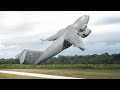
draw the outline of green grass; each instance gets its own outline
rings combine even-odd
[[[37,65],[33,68],[33,65],[27,65],[21,64],[23,65],[17,64],[1,64],[0,67],[0,69],[96,69],[99,70],[97,69],[102,70],[107,70],[105,69],[109,70],[107,69],[114,70],[120,70],[120,64],[72,64],[74,65],[70,64],[56,64],[42,65]]]
[[[0,69],[5,70],[10,70],[17,71],[28,72],[37,73],[44,74],[59,75],[64,76],[77,77],[81,78],[96,79],[120,79],[120,64],[72,64],[74,65],[68,64],[57,64],[41,65],[37,65],[33,68],[32,66],[34,65],[27,65],[21,64],[23,65],[17,64],[1,64],[0,67]],[[24,76],[12,75],[4,74],[4,75],[0,73],[0,78],[36,78],[34,77]],[[5,75],[6,77],[3,76]]]
[[[43,74],[56,75],[63,76],[76,77],[80,78],[95,79],[120,79],[120,70],[100,70],[86,69],[6,69],[9,70],[16,71],[25,72],[38,73]]]

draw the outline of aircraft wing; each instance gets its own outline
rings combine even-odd
[[[69,34],[68,33],[65,39],[67,41],[78,48],[82,50],[82,51],[85,50],[85,46],[83,42],[82,38],[79,33],[76,29],[72,30],[71,30]]]
[[[59,31],[54,35],[44,40],[42,39],[40,40],[44,41],[48,41],[46,40],[51,41],[55,41],[57,39],[63,34],[64,30],[65,29],[62,29]]]

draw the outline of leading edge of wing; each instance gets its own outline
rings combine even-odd
[[[63,34],[64,30],[65,29],[62,29],[60,30],[54,35],[44,40],[45,39],[40,39],[40,40],[44,41],[48,41],[46,40],[51,41],[55,41],[57,39]]]

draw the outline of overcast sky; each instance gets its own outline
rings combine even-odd
[[[0,11],[0,58],[13,58],[24,49],[27,49],[44,51],[47,47],[53,43],[53,40],[52,42],[44,41],[44,42],[40,40],[40,38],[45,39],[53,35],[61,29],[66,27],[70,24],[71,24],[82,15],[89,15],[90,17],[90,19],[88,25],[88,29],[89,27],[92,31],[92,32],[89,36],[84,39],[84,41],[86,45],[86,49],[85,51],[81,51],[81,50],[77,48],[72,46],[69,48],[63,51],[59,54],[57,55],[76,55],[74,54],[80,55],[97,54],[106,53],[106,52],[111,54],[114,53],[119,53],[120,51],[120,11]]]

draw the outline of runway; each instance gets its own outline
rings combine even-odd
[[[32,73],[22,72],[10,71],[0,70],[0,73],[12,74],[17,75],[22,75],[27,76],[38,77],[48,79],[86,79],[84,78],[80,78],[70,77],[62,76],[52,75],[42,74]]]

